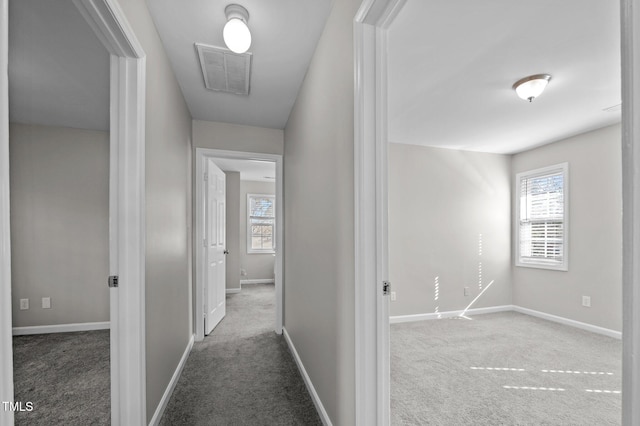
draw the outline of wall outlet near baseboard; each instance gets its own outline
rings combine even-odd
[[[464,296],[469,296],[470,294],[470,292],[469,287],[464,287]]]
[[[591,307],[591,300],[590,296],[582,296],[582,306],[587,307]]]
[[[45,309],[50,309],[51,307],[51,298],[49,297],[43,297],[42,300],[42,308]]]
[[[396,301],[396,293],[395,291],[391,291],[390,295],[391,297],[391,301]]]
[[[29,299],[20,299],[20,310],[28,310],[29,308]]]

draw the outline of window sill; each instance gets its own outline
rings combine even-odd
[[[247,251],[247,254],[276,254],[276,252],[272,250],[254,250],[250,251]]]
[[[538,269],[553,270],[557,271],[568,272],[568,265],[564,264],[556,264],[558,265],[540,263],[536,263],[516,262],[515,266],[520,267]]]

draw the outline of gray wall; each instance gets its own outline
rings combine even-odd
[[[240,186],[240,210],[239,215],[240,221],[240,225],[239,229],[240,233],[239,239],[241,256],[240,261],[240,268],[247,273],[239,278],[242,280],[263,279],[274,279],[274,270],[275,258],[274,254],[254,253],[251,254],[247,253],[247,194],[260,194],[275,195],[275,183],[269,182],[247,181],[241,181]]]
[[[353,18],[361,2],[357,0],[334,1],[331,12],[284,132],[284,154],[285,286],[284,315],[285,325],[333,425],[355,425],[355,374],[354,225],[354,101]]]
[[[193,120],[193,135],[194,147],[258,153],[275,154],[281,155],[283,152],[283,131],[278,129],[273,129],[225,123]]]
[[[191,202],[190,193],[191,117],[144,0],[131,0],[119,2],[146,54],[146,277],[146,342],[147,418],[151,418],[185,350],[192,333],[192,315],[190,310],[191,286],[190,266],[188,258],[191,242]]]
[[[10,166],[12,257],[13,327],[109,321],[109,295],[106,283],[109,261],[108,225],[109,219],[109,135],[105,132],[11,123],[10,128]],[[30,310],[19,310],[20,298],[30,298]],[[41,297],[51,297],[51,309],[42,309]]]
[[[494,283],[471,308],[511,304],[511,250],[510,156],[396,144],[389,144],[389,257],[390,279],[397,298],[390,306],[392,316],[450,311],[464,309],[493,279]],[[469,287],[469,296],[464,297],[464,287]]]
[[[513,300],[516,305],[607,328],[620,331],[622,323],[621,309],[622,231],[621,136],[620,125],[615,125],[587,133],[515,155],[512,164],[512,183],[516,173],[565,162],[569,162],[569,268],[568,272],[518,267],[513,266]],[[591,308],[581,306],[582,295],[591,296]],[[515,192],[513,198],[517,199]]]
[[[241,255],[240,242],[240,205],[241,201],[240,190],[240,172],[225,172],[226,178],[226,246],[229,253],[226,257],[226,289],[240,289],[240,259]]]

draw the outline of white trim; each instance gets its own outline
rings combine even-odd
[[[623,333],[590,324],[554,315],[530,309],[515,305],[513,305],[513,311],[524,314],[536,317],[550,321],[596,333],[618,339],[621,339]]]
[[[146,63],[145,54],[124,14],[116,0],[73,0],[76,6],[111,55],[110,92],[110,245],[109,275],[119,275],[119,288],[110,288],[111,356],[111,424],[115,426],[122,425],[146,424],[145,285],[145,145]]]
[[[272,202],[277,205],[275,198],[275,194],[267,194],[247,193],[246,206],[246,242],[247,254],[275,254],[275,249],[255,249],[251,248],[252,240],[252,235],[250,229],[251,225],[250,206],[250,201],[252,197],[256,197],[269,198],[273,200]],[[277,228],[274,222],[274,228],[277,235]]]
[[[324,407],[320,398],[311,380],[293,343],[285,327],[283,329],[283,334],[286,342],[295,361],[299,371],[303,378],[304,382],[314,404],[324,426],[331,426],[332,423],[328,414]]]
[[[234,294],[239,293],[241,292],[241,288],[229,288],[231,289],[226,289],[226,294]]]
[[[471,316],[485,314],[501,312],[513,311],[514,309],[513,305],[501,305],[503,306],[498,306],[482,308],[477,308],[465,310],[448,311],[437,313],[429,313],[406,315],[393,316],[389,317],[390,324],[404,323],[409,322],[450,318],[462,316],[463,312],[467,316]]]
[[[247,280],[241,280],[240,282],[241,286],[245,285],[260,284],[274,284],[276,280],[272,279],[249,279]]]
[[[622,366],[623,370],[622,393],[622,425],[631,426],[640,424],[640,379],[640,263],[637,258],[640,251],[640,151],[640,10],[637,0],[621,0],[621,22],[622,32],[621,36],[622,76],[622,170],[623,192],[623,286],[622,290],[623,310],[623,357]]]
[[[74,323],[65,324],[18,327],[13,327],[12,332],[14,336],[28,335],[41,334],[60,333],[99,330],[110,329],[110,322],[105,322]]]
[[[502,305],[491,307],[470,309],[466,311],[465,316],[470,316],[501,312],[507,312],[512,311],[573,327],[614,338],[617,339],[622,339],[622,333],[617,331],[574,320],[530,309],[515,305]],[[388,319],[391,324],[450,318],[461,316],[465,310],[457,310],[455,311],[449,311],[438,313],[429,313],[408,315],[392,316]]]
[[[281,335],[283,322],[283,264],[284,242],[283,191],[283,160],[282,155],[200,148],[195,149],[195,186],[194,207],[196,214],[196,222],[194,228],[194,236],[193,240],[195,261],[195,298],[194,319],[195,341],[202,341],[204,337],[204,311],[203,304],[204,298],[203,265],[203,246],[202,241],[203,229],[203,208],[202,185],[204,174],[203,162],[205,158],[223,158],[273,161],[276,167],[276,244],[275,291],[276,295],[275,332]]]
[[[183,354],[161,399],[152,418],[148,424],[152,426],[157,426],[160,422],[176,386],[189,356],[194,344],[194,335],[191,336]]]
[[[559,164],[521,172],[517,173],[515,177],[514,192],[513,196],[515,201],[514,228],[513,237],[515,249],[515,266],[520,267],[534,268],[551,270],[568,271],[569,265],[569,247],[570,217],[569,213],[570,205],[570,192],[569,165],[566,161]],[[521,181],[539,176],[558,173],[562,173],[563,179],[563,256],[561,262],[553,260],[538,260],[534,259],[522,260],[520,254],[520,212],[521,204],[520,200],[521,194]]]
[[[0,378],[0,401],[13,401],[14,396],[13,387],[12,316],[11,279],[10,207],[9,134],[8,77],[8,0],[0,0]],[[14,416],[12,411],[0,410],[0,426],[10,426],[14,424]]]
[[[354,56],[355,64],[354,123],[355,273],[355,325],[356,425],[386,425],[390,423],[390,372],[389,349],[389,300],[382,295],[382,282],[388,280],[387,215],[387,110],[386,95],[387,29],[404,4],[406,0],[364,0],[354,19]]]

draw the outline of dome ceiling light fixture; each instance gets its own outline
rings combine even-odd
[[[249,14],[247,10],[242,6],[235,4],[229,4],[225,9],[225,13],[227,20],[223,30],[223,35],[224,41],[229,50],[235,53],[240,54],[246,53],[251,45],[251,33],[247,25]]]
[[[541,95],[551,79],[551,75],[547,74],[536,74],[521,79],[514,83],[513,88],[521,99],[531,101]]]

